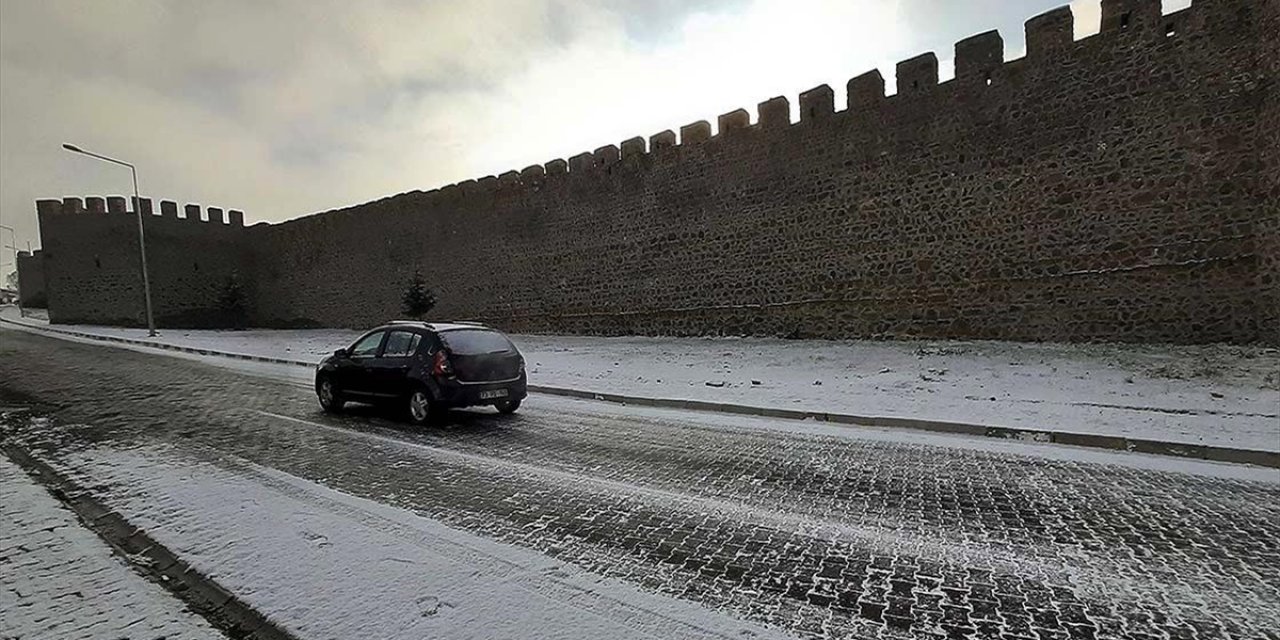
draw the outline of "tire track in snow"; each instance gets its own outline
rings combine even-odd
[[[436,457],[446,458],[478,470],[489,472],[499,469],[535,476],[552,483],[580,487],[610,495],[627,495],[665,506],[674,504],[697,513],[708,513],[734,520],[762,525],[819,539],[854,543],[885,554],[907,554],[927,555],[953,562],[994,566],[1007,571],[1026,571],[1031,568],[1042,574],[1061,573],[1064,567],[1047,564],[1034,555],[1002,552],[984,546],[976,547],[968,540],[943,539],[912,532],[912,541],[904,543],[904,533],[885,527],[854,526],[848,523],[765,509],[746,504],[613,480],[574,471],[559,469],[487,455],[455,450],[255,409],[258,414],[275,419],[425,452]]]

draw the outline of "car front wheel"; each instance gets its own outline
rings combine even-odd
[[[329,378],[323,378],[317,388],[317,393],[320,405],[324,411],[332,413],[338,413],[343,409],[345,402],[341,394]]]
[[[512,414],[520,407],[521,401],[519,400],[507,400],[495,404],[495,408],[502,414]]]

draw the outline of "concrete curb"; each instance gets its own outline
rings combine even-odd
[[[296,640],[294,636],[251,607],[215,581],[192,567],[166,548],[62,474],[17,445],[4,443],[0,448],[6,456],[25,471],[61,503],[75,513],[85,527],[96,534],[132,567],[152,581],[164,587],[212,625],[231,638],[255,640]]]
[[[533,393],[630,405],[795,420],[812,420],[850,426],[900,429],[995,438],[1141,453],[1280,468],[1280,452],[1253,450],[1112,436],[1005,427],[955,422],[884,416],[871,416],[773,408],[695,400],[655,398],[530,384],[527,389]],[[189,353],[279,364],[313,367],[315,363],[303,361],[179,346],[144,340],[92,334],[0,318],[4,322],[36,331],[69,335],[86,339],[135,345]]]

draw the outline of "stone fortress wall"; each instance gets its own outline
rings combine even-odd
[[[42,308],[47,307],[47,301],[43,263],[43,255],[40,249],[32,252],[22,251],[17,254],[16,264],[19,275],[19,304],[24,307],[35,307]]]
[[[164,215],[147,218],[158,319],[198,325],[213,282],[234,271],[250,283],[252,320],[259,325],[361,327],[397,317],[406,279],[420,268],[440,298],[437,317],[486,321],[511,331],[698,335],[723,333],[809,337],[947,337],[1069,341],[1280,342],[1280,132],[1277,56],[1280,10],[1277,0],[1199,0],[1189,9],[1162,16],[1159,0],[1103,0],[1101,33],[1075,42],[1071,11],[1064,6],[1026,23],[1027,56],[1005,62],[1002,37],[990,31],[955,44],[955,78],[939,84],[937,57],[932,52],[897,64],[897,94],[888,96],[877,70],[848,81],[848,103],[838,110],[825,84],[799,95],[800,121],[792,123],[786,98],[760,102],[754,123],[745,109],[702,122],[525,169],[272,224],[199,224]],[[141,307],[131,215],[82,213],[78,199],[39,203],[51,313],[55,321],[139,322]]]
[[[136,214],[137,207],[121,197],[37,201],[49,318],[56,323],[89,323],[145,326],[145,306],[141,277]],[[181,327],[207,326],[218,313],[218,297],[232,273],[252,287],[253,257],[242,212],[188,205],[180,213],[176,204],[165,200],[155,212],[150,199],[141,199],[141,210],[146,217],[145,230],[155,318],[158,326]]]

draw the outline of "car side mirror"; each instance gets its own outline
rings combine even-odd
[[[344,358],[348,357],[349,351],[345,348],[340,348],[335,350],[333,354],[336,357],[340,358]]]

